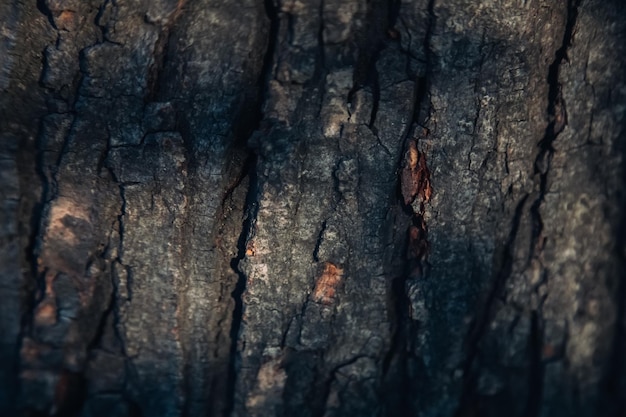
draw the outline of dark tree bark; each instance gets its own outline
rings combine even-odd
[[[625,158],[626,77],[626,10],[620,1],[316,0],[154,0],[3,0],[0,4],[0,205],[0,416],[171,417],[212,416],[450,416],[624,416],[626,412],[626,275]]]

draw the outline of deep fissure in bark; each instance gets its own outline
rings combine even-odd
[[[547,79],[548,85],[548,102],[547,113],[549,121],[544,136],[538,143],[540,149],[534,164],[535,174],[539,176],[539,194],[529,208],[532,220],[532,233],[530,253],[528,261],[537,256],[536,250],[541,251],[544,243],[542,237],[543,223],[539,209],[545,197],[549,169],[554,150],[552,145],[567,123],[567,117],[559,80],[559,68],[564,59],[567,59],[567,49],[570,45],[577,14],[578,0],[569,0],[567,10],[568,14],[561,47],[555,52],[555,58],[549,67]],[[462,416],[474,407],[476,399],[474,392],[476,380],[472,367],[479,350],[479,344],[491,319],[494,302],[512,271],[512,251],[524,206],[529,196],[527,193],[517,205],[510,235],[504,248],[502,265],[497,275],[482,312],[475,319],[470,329],[468,340],[468,352],[464,372],[464,390],[456,416]],[[540,300],[539,308],[531,312],[531,329],[528,342],[529,356],[528,394],[524,416],[535,417],[540,413],[543,392],[544,366],[542,361],[543,331]],[[533,290],[537,291],[538,284]]]
[[[264,56],[261,74],[259,81],[259,89],[258,91],[260,98],[258,111],[259,123],[262,119],[262,106],[267,96],[268,83],[272,75],[273,61],[278,42],[279,30],[279,24],[278,7],[273,0],[263,0],[265,11],[270,23],[267,48]]]
[[[153,53],[153,62],[148,69],[147,86],[146,96],[144,100],[146,104],[150,102],[157,101],[161,97],[163,86],[167,84],[167,80],[170,75],[167,70],[169,61],[174,48],[173,42],[178,26],[178,22],[183,13],[183,8],[185,4],[186,0],[178,0],[175,9],[164,23],[160,25],[161,30],[155,43]],[[148,22],[152,24],[145,15],[144,19]]]
[[[13,385],[7,394],[19,398],[20,390],[21,351],[25,338],[32,330],[32,324],[36,306],[41,300],[45,287],[43,275],[38,272],[37,254],[43,218],[45,214],[46,199],[49,184],[44,171],[44,160],[42,148],[43,126],[43,120],[38,124],[36,140],[30,141],[26,138],[21,138],[18,143],[16,155],[18,168],[18,180],[20,185],[24,184],[26,190],[39,188],[37,195],[31,195],[27,192],[21,191],[19,195],[20,201],[20,210],[18,224],[19,232],[27,236],[23,251],[20,293],[19,293],[22,304],[19,316],[19,328],[15,342],[16,349],[9,361],[4,361],[4,370],[15,372],[11,377]],[[11,412],[15,412],[20,405],[14,401]],[[25,168],[34,162],[34,167],[31,172]],[[4,126],[0,126],[0,130],[4,130]],[[0,403],[0,407],[7,405]]]
[[[376,65],[381,51],[385,46],[385,40],[388,30],[392,27],[393,23],[390,19],[390,10],[391,12],[390,0],[376,0],[369,3],[366,20],[368,24],[363,33],[360,34],[358,55],[353,72],[353,84],[348,94],[347,103],[352,105],[355,93],[364,88],[369,87],[371,91],[373,101],[368,126],[372,129],[375,123],[379,105],[380,94],[379,77]]]
[[[98,7],[98,11],[94,19],[94,22],[96,26],[100,29],[103,41],[107,39],[108,33],[108,27],[105,25],[100,24],[100,19],[103,17],[106,10],[106,7],[111,0],[106,0]]]
[[[579,0],[569,0],[567,4],[567,18],[561,46],[555,53],[555,58],[549,67],[547,79],[548,85],[548,103],[547,112],[549,120],[544,136],[539,143],[540,150],[537,156],[534,167],[535,175],[539,175],[539,195],[530,207],[533,228],[528,263],[534,258],[538,258],[543,250],[546,239],[543,235],[544,225],[540,209],[544,201],[547,190],[547,182],[555,150],[553,144],[567,124],[567,117],[566,104],[562,95],[562,86],[559,79],[561,65],[567,58],[567,50],[571,44],[574,28],[577,20]],[[530,365],[528,385],[529,391],[526,406],[525,417],[535,417],[540,414],[543,395],[544,365],[541,358],[543,342],[542,309],[543,299],[540,299],[536,310],[532,311],[531,321],[530,348]],[[542,275],[542,280],[534,286],[533,291],[538,296],[538,287],[546,281],[547,271],[543,270]]]
[[[616,282],[610,282],[609,287],[615,288],[616,320],[610,356],[601,386],[604,396],[605,412],[607,416],[620,417],[626,415],[626,379],[624,375],[626,371],[626,362],[623,357],[626,346],[626,210],[623,209],[626,205],[626,170],[622,165],[621,172],[621,188],[618,201],[622,210],[618,225],[614,233],[615,241],[614,255],[618,261],[618,270],[615,278]],[[622,140],[615,146],[622,157],[622,161],[626,160],[626,126],[622,126],[621,136]],[[590,123],[590,135],[592,128]]]
[[[247,175],[248,179],[248,190],[243,211],[244,215],[241,232],[237,242],[237,256],[231,260],[231,267],[238,277],[235,288],[231,294],[235,302],[235,307],[232,314],[232,320],[230,335],[231,340],[227,387],[227,397],[224,417],[230,416],[235,406],[235,392],[239,357],[238,346],[239,334],[243,318],[243,295],[246,289],[247,276],[240,266],[240,262],[246,257],[247,243],[253,235],[258,211],[259,188],[257,170],[258,157],[255,151],[249,147],[246,139],[245,143],[240,144],[248,155],[242,172],[241,179],[237,181],[239,185]],[[272,0],[264,0],[265,11],[270,23],[267,45],[262,67],[257,86],[256,108],[251,123],[250,129],[245,129],[250,137],[260,128],[263,117],[263,106],[267,97],[267,89],[273,66],[273,60],[278,39],[279,24],[277,7]]]
[[[32,181],[37,181],[38,196],[33,199],[25,194],[21,198],[30,209],[24,212],[28,225],[28,242],[24,247],[23,260],[29,265],[24,270],[21,292],[23,304],[20,319],[20,327],[14,361],[17,366],[29,366],[28,361],[25,361],[21,350],[26,339],[32,337],[37,343],[41,342],[34,325],[36,309],[46,296],[45,274],[53,272],[57,280],[59,271],[52,271],[38,264],[52,204],[59,196],[58,174],[64,157],[67,153],[70,139],[74,133],[77,119],[75,110],[82,76],[80,70],[66,86],[69,90],[62,92],[44,84],[44,78],[48,72],[53,70],[46,58],[46,48],[42,50],[41,70],[36,84],[45,98],[47,110],[37,115],[39,121],[34,141],[30,141],[27,136],[19,141],[18,159],[27,158],[19,163],[18,176],[22,179],[28,178],[24,185],[29,184],[23,189],[29,189],[33,186]],[[59,416],[74,415],[80,411],[87,397],[85,370],[71,371],[66,367],[62,367],[59,371],[55,394],[49,414]],[[68,115],[72,118],[69,128],[65,133],[59,149],[50,149],[46,139],[46,117],[63,114]],[[54,20],[59,13],[50,9],[45,1],[39,0],[36,4],[38,11],[44,15],[50,25],[56,32],[56,40],[46,47],[60,48],[61,32]],[[98,320],[95,333],[91,340],[86,341],[87,353],[100,341],[108,315],[113,307],[113,300],[109,300],[107,307]],[[101,262],[108,246],[92,255],[84,267],[86,276],[93,262]],[[23,413],[40,413],[27,402],[21,402],[18,406]],[[66,105],[66,109],[56,109],[55,100]],[[33,176],[25,168],[34,163]],[[16,386],[22,384],[18,373],[16,373]],[[79,52],[79,69],[84,49]],[[52,155],[56,156],[55,161],[46,161]]]
[[[622,214],[619,226],[616,231],[615,255],[618,260],[620,270],[616,278],[617,282],[616,287],[615,301],[617,306],[616,313],[615,331],[611,351],[611,357],[601,385],[606,399],[605,403],[606,415],[613,417],[620,417],[624,415],[626,410],[626,399],[623,394],[626,382],[623,377],[625,364],[624,357],[624,348],[626,344],[626,214]],[[626,189],[626,170],[622,172],[622,187]],[[626,195],[622,194],[621,199],[621,207],[626,207]],[[622,142],[620,151],[626,158],[626,147]]]
[[[548,88],[548,102],[547,113],[549,121],[545,131],[544,137],[540,140],[538,145],[540,149],[534,165],[535,174],[539,176],[540,186],[539,195],[530,208],[533,221],[533,237],[531,241],[530,258],[534,256],[541,238],[543,223],[539,209],[545,198],[548,174],[554,152],[553,144],[567,123],[567,113],[561,90],[562,86],[559,80],[559,71],[563,60],[567,59],[567,50],[571,43],[578,12],[578,0],[569,0],[567,8],[567,19],[561,46],[555,53],[555,58],[549,67],[547,78]]]
[[[256,170],[257,157],[255,153],[251,153],[246,162],[244,169],[249,179],[248,191],[243,212],[244,216],[242,227],[242,231],[238,239],[237,246],[237,256],[231,260],[231,267],[239,277],[235,287],[231,294],[235,302],[235,306],[232,315],[232,323],[230,331],[231,344],[230,351],[228,385],[228,398],[225,416],[229,416],[234,407],[235,384],[236,384],[238,354],[238,339],[243,317],[243,301],[242,297],[246,287],[247,276],[240,267],[240,262],[245,258],[247,243],[253,234],[254,230],[258,207],[258,182]]]
[[[320,0],[319,11],[319,26],[317,36],[318,47],[317,52],[315,59],[315,67],[313,75],[312,80],[323,80],[323,76],[326,72],[326,60],[323,35],[324,31],[324,0]]]
[[[435,0],[430,0],[427,6],[428,16],[426,32],[422,43],[426,58],[424,75],[415,74],[415,84],[413,96],[413,105],[406,135],[402,138],[404,150],[397,164],[401,174],[397,176],[396,195],[396,203],[409,221],[403,250],[405,254],[404,269],[401,275],[392,278],[389,291],[390,303],[392,307],[391,316],[392,333],[390,347],[383,360],[383,374],[387,375],[390,371],[393,361],[398,372],[396,390],[389,397],[387,406],[390,412],[411,415],[411,393],[412,381],[409,372],[409,356],[408,347],[411,343],[411,338],[417,330],[416,325],[409,316],[410,299],[407,290],[407,280],[423,278],[426,271],[429,247],[427,226],[424,220],[425,203],[430,197],[432,190],[430,184],[430,175],[424,154],[417,149],[419,140],[429,134],[428,130],[422,127],[428,121],[430,110],[429,98],[430,78],[433,64],[430,49],[431,35],[437,19],[434,10]],[[407,155],[413,151],[417,159],[411,173],[412,181],[417,181],[417,188],[410,191],[411,196],[405,196],[403,184],[408,163]],[[390,22],[389,29],[393,29],[401,6],[400,1],[389,1],[388,8]],[[414,199],[421,199],[417,212],[412,205]]]
[[[459,407],[455,415],[457,417],[463,417],[473,408],[477,399],[474,392],[476,385],[476,376],[472,367],[479,350],[479,343],[485,333],[491,317],[493,313],[493,306],[505,283],[512,271],[513,265],[513,252],[516,239],[524,209],[529,196],[525,195],[518,203],[515,210],[508,238],[503,248],[502,259],[493,284],[484,303],[484,307],[479,310],[471,325],[466,340],[466,347],[467,353],[463,369],[463,391],[460,398]]]
[[[168,51],[171,39],[173,28],[165,26],[160,33],[155,44],[153,55],[153,62],[148,71],[147,86],[147,93],[144,99],[145,103],[157,101],[161,88],[164,83],[163,76],[164,68],[166,68],[168,59]]]
[[[46,3],[46,0],[37,0],[36,3],[37,9],[45,16],[52,27],[56,30],[57,28],[54,22],[54,17],[52,12]]]
[[[611,358],[608,362],[608,368],[605,372],[604,380],[601,385],[606,399],[605,403],[606,415],[613,417],[620,417],[625,415],[626,407],[626,399],[623,394],[624,390],[625,381],[623,376],[625,364],[624,357],[624,348],[626,345],[626,214],[622,214],[619,226],[616,231],[616,238],[615,255],[619,262],[620,271],[616,278],[617,282],[615,294],[615,301],[617,306],[616,313],[615,331],[611,351]],[[622,187],[626,188],[626,169],[623,174],[622,183]],[[626,196],[622,194],[622,207],[626,207]],[[626,156],[626,148],[622,143],[621,148],[622,155]]]
[[[320,231],[317,238],[315,247],[313,253],[313,261],[315,262],[319,262],[319,253],[320,247],[323,241],[323,239],[324,233],[327,227],[327,220],[323,220],[320,230]]]
[[[544,369],[542,361],[543,331],[540,314],[537,310],[531,312],[531,326],[528,345],[529,353],[529,360],[528,397],[526,403],[526,410],[524,414],[525,417],[533,417],[538,416],[541,410],[541,404],[543,389],[544,373]]]
[[[30,234],[25,253],[26,260],[30,267],[30,276],[34,281],[35,287],[38,285],[40,288],[31,288],[28,282],[26,290],[29,295],[22,319],[22,334],[20,334],[20,342],[23,338],[23,334],[34,310],[37,303],[37,290],[42,291],[42,280],[38,270],[37,259],[37,254],[42,225],[42,220],[45,214],[46,200],[51,191],[49,181],[44,170],[44,157],[42,148],[43,136],[43,118],[38,127],[38,135],[33,147],[27,145],[27,141],[23,140],[19,150],[20,154],[33,154],[35,163],[35,173],[40,184],[41,188],[39,199],[34,204],[29,218],[30,228]]]

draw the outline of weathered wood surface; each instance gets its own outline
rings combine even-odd
[[[426,416],[622,416],[626,411],[625,279],[626,7],[619,1],[317,0],[224,2],[215,0],[44,0],[28,2],[0,2],[0,203],[0,414],[10,416]]]

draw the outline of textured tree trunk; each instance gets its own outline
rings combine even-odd
[[[618,0],[481,0],[189,0],[0,0],[0,416],[168,417],[513,416],[626,416],[626,214],[626,7]]]

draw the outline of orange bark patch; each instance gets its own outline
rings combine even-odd
[[[246,253],[245,251],[246,256],[253,256],[257,253],[256,252],[254,241],[252,241],[252,240],[248,242],[246,246]]]
[[[411,140],[409,143],[404,166],[401,176],[401,190],[405,205],[411,204],[418,195],[422,199],[422,203],[430,200],[432,193],[432,189],[430,181],[430,173],[427,166],[425,154],[421,152],[417,149],[417,144],[415,140]]]
[[[43,299],[36,308],[34,319],[36,325],[46,326],[55,324],[57,320],[56,298],[52,284],[53,284],[55,278],[55,274],[47,273],[45,277],[46,285],[45,294]]]
[[[49,221],[44,233],[42,251],[38,263],[39,271],[42,272],[47,269],[65,273],[71,276],[79,276],[84,274],[84,258],[88,258],[86,243],[93,238],[94,233],[89,211],[86,205],[79,203],[69,198],[59,197],[53,204],[50,210]]]
[[[313,293],[313,300],[316,302],[328,305],[332,303],[335,297],[336,290],[341,281],[343,274],[343,270],[332,263],[326,262],[321,276],[317,281]]]
[[[55,23],[59,29],[70,31],[72,31],[76,29],[78,25],[78,18],[75,12],[68,10],[62,10],[55,20]]]
[[[50,221],[47,232],[47,238],[62,241],[69,245],[76,245],[80,242],[80,238],[76,234],[73,228],[67,226],[73,223],[71,220],[77,218],[88,222],[88,215],[69,200],[58,200],[56,204],[51,208],[50,215]]]
[[[37,308],[35,315],[35,322],[37,325],[44,326],[52,325],[56,323],[56,307],[53,303],[48,301],[43,301]]]

